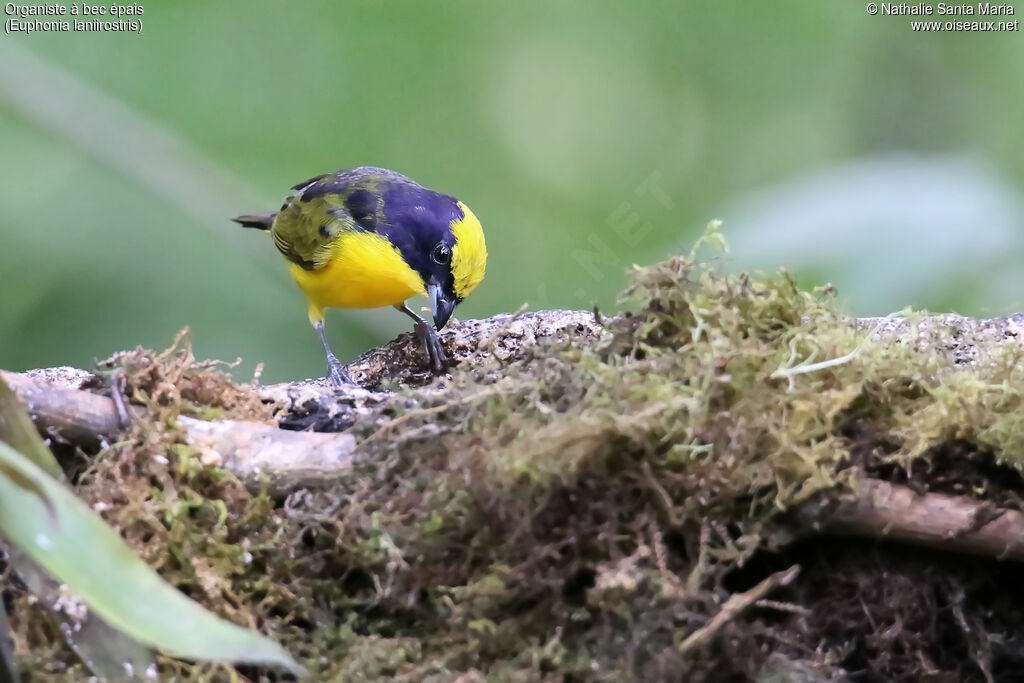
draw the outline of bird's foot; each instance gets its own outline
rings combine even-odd
[[[340,387],[348,385],[356,385],[356,382],[345,372],[343,364],[335,357],[328,357],[328,378],[331,384],[335,387]]]
[[[434,326],[430,323],[426,321],[421,320],[415,324],[415,334],[424,348],[431,371],[436,374],[442,374],[445,370],[448,360]]]

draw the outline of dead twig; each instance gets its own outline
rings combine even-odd
[[[868,478],[857,480],[853,494],[841,497],[837,505],[834,500],[822,499],[819,504],[805,506],[799,513],[800,520],[809,530],[896,541],[962,553],[1024,561],[1024,513],[1009,509],[993,509],[990,504],[966,497],[932,493],[919,494],[907,487]]]
[[[807,616],[811,614],[812,610],[797,604],[766,599],[755,601],[754,606],[760,608],[795,614],[803,616]]]
[[[123,372],[119,370],[113,373],[111,377],[111,392],[112,396],[118,416],[120,425],[123,430],[131,424],[131,416],[128,410],[124,395],[124,379]]]
[[[725,626],[748,608],[776,589],[790,584],[798,575],[800,571],[799,565],[795,565],[787,569],[770,575],[748,591],[731,595],[718,613],[714,615],[708,623],[694,631],[679,645],[678,649],[681,654],[685,654],[707,643]]]

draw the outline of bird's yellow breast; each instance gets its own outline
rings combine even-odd
[[[322,268],[306,270],[295,264],[290,264],[290,272],[309,300],[309,314],[311,321],[322,320],[324,308],[332,307],[353,308],[372,308],[396,305],[416,294],[426,295],[421,276],[409,267],[400,254],[386,238],[371,232],[352,232],[341,236],[333,246],[330,258]]]

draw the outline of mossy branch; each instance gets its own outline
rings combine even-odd
[[[410,417],[423,418],[446,411],[445,403],[394,418],[383,418],[377,406],[387,402],[389,394],[369,392],[358,387],[335,389],[318,380],[263,387],[258,390],[265,400],[284,402],[289,409],[335,413],[343,409],[349,422],[373,424],[360,441],[353,433],[327,433],[287,430],[253,421],[228,419],[204,420],[181,416],[176,419],[205,464],[222,466],[256,488],[268,480],[272,492],[283,497],[294,490],[330,484],[352,467],[357,455],[373,457],[373,449]],[[850,493],[836,492],[800,506],[797,515],[803,533],[835,533],[897,541],[966,553],[1024,561],[1024,514],[965,497],[936,493],[916,494],[911,488],[862,477]],[[68,369],[50,369],[29,375],[0,371],[24,403],[42,434],[87,448],[115,440],[124,428],[124,415],[113,398],[76,388],[89,373]],[[589,312],[547,311],[529,315],[530,335],[518,331],[514,342],[502,336],[520,316],[470,322],[449,335],[448,343],[470,351],[464,362],[476,362],[472,354],[504,346],[511,357],[524,353],[541,337],[573,326],[586,325],[585,334],[598,333]],[[860,326],[872,325],[872,333],[855,351],[830,363],[828,367],[852,360],[872,340],[909,341],[908,334],[940,326],[969,328],[971,335],[986,334],[994,340],[1013,339],[1022,321],[1018,318],[978,321],[952,315],[911,322],[893,317],[860,321]],[[412,377],[407,339],[400,338],[353,363],[350,368],[357,377],[381,379],[392,365],[405,381]],[[967,344],[949,344],[951,362],[966,362],[977,353]],[[142,407],[130,406],[131,420],[151,419]],[[808,372],[825,364],[794,366]],[[965,339],[966,334],[953,334],[948,339]],[[478,396],[462,397],[464,403]],[[495,393],[492,388],[477,395]]]
[[[407,334],[352,363],[347,370],[365,389],[334,390],[319,380],[266,387],[237,383],[209,362],[197,362],[183,335],[163,354],[136,348],[102,364],[110,376],[84,384],[79,370],[62,387],[36,373],[13,379],[42,432],[86,450],[56,447],[79,495],[178,584],[218,609],[227,595],[240,620],[267,624],[308,655],[303,661],[323,680],[378,680],[384,672],[416,681],[439,672],[534,678],[539,670],[582,679],[602,670],[615,679],[696,680],[707,675],[761,679],[772,669],[788,681],[809,656],[814,669],[841,676],[848,662],[891,672],[889,652],[853,657],[844,647],[883,623],[902,624],[896,646],[912,670],[950,647],[923,648],[917,638],[946,609],[959,626],[961,647],[984,669],[997,640],[976,637],[995,604],[969,581],[944,580],[930,589],[898,564],[899,550],[883,546],[877,554],[895,562],[861,571],[831,564],[826,549],[840,547],[846,564],[862,562],[864,542],[792,543],[809,534],[843,534],[944,548],[946,557],[926,565],[966,566],[965,553],[1021,560],[1022,506],[1024,371],[1018,318],[979,321],[945,315],[857,321],[836,309],[830,288],[802,291],[791,278],[722,274],[681,256],[634,272],[635,311],[606,319],[590,312],[548,311],[451,324],[440,336],[456,366],[442,379],[423,372],[421,351]],[[762,623],[762,609],[774,610],[772,624]],[[999,633],[1019,632],[1013,621]]]
[[[353,464],[357,441],[353,434],[283,429],[251,420],[226,419],[204,420],[176,415],[171,419],[185,432],[188,443],[199,450],[203,464],[223,466],[256,489],[268,480],[272,494],[283,496],[299,488],[329,485]],[[115,441],[132,422],[160,419],[137,405],[125,406],[117,386],[102,389],[110,397],[79,388],[97,378],[88,372],[71,368],[52,368],[24,374],[0,370],[2,375],[25,405],[40,432],[48,438],[90,449]],[[449,349],[464,366],[479,365],[484,357],[499,364],[528,352],[541,340],[569,336],[597,336],[601,329],[592,312],[554,311],[518,313],[462,322],[441,335]],[[391,432],[418,412],[390,418],[380,412],[392,394],[365,390],[359,386],[334,388],[321,379],[257,387],[258,400],[280,406],[284,412],[309,416],[311,420],[352,426],[358,423],[374,429],[360,444],[361,453],[372,453],[370,445],[379,440],[392,449],[402,437]],[[348,372],[362,384],[419,385],[433,378],[420,367],[419,349],[409,335],[400,335],[396,340],[368,352],[348,366]],[[427,414],[440,413],[447,407],[443,404],[421,411]],[[462,396],[458,404],[476,399]]]
[[[203,464],[221,466],[257,487],[265,475],[276,493],[286,493],[303,486],[314,486],[350,467],[356,439],[349,434],[330,434],[289,431],[256,422],[239,420],[221,420],[205,421],[179,415],[177,421],[186,433],[188,441],[199,450]],[[81,390],[65,388],[16,373],[0,371],[0,375],[12,388],[26,407],[40,432],[49,438],[87,448],[114,441],[126,427],[113,399]],[[143,409],[133,405],[129,410],[133,420],[150,419]]]
[[[1024,317],[984,320],[907,313],[904,318],[857,320],[838,310],[830,287],[804,291],[789,277],[721,273],[690,256],[635,270],[628,294],[638,303],[631,312],[605,319],[591,312],[547,311],[450,324],[440,337],[457,366],[440,379],[424,371],[422,352],[408,334],[367,354],[347,368],[363,387],[335,391],[320,380],[264,387],[236,383],[211,362],[197,362],[183,334],[163,354],[135,348],[100,364],[105,378],[76,371],[30,373],[13,379],[40,429],[52,439],[76,493],[173,582],[211,607],[280,634],[320,680],[481,676],[489,678],[588,677],[653,680],[744,679],[844,679],[852,668],[890,680],[920,680],[923,666],[958,680],[1020,669],[1011,634],[1020,632],[1023,612],[973,579],[980,563],[989,574],[1012,577],[1015,568],[966,555],[1022,560],[1024,454]],[[53,640],[35,634],[32,604],[20,598],[17,629],[28,653]],[[940,558],[899,549],[906,542],[946,550]],[[195,680],[201,673],[169,662],[169,678]],[[970,661],[947,661],[953,651],[970,652]],[[875,538],[897,541],[864,553]]]

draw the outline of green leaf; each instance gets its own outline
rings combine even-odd
[[[52,501],[46,498],[46,493],[44,488],[36,481],[31,478],[24,469],[19,469],[20,463],[16,465],[11,463],[5,462],[0,458],[0,476],[4,477],[10,485],[17,486],[26,492],[37,496],[44,506],[48,515],[50,515],[51,519],[56,520],[56,510]],[[26,459],[23,459],[24,462],[30,462]]]
[[[0,443],[0,465],[17,470],[43,492],[42,497],[0,475],[0,535],[20,548],[63,583],[91,609],[112,626],[131,635],[135,639],[176,657],[196,659],[280,665],[299,673],[304,671],[279,645],[257,633],[222,620],[169,585],[126,546],[120,537],[82,501],[68,489],[8,445]],[[48,513],[44,499],[52,502],[56,515]]]
[[[34,470],[22,467],[23,463],[28,462],[34,463],[44,474],[53,477],[62,477],[63,473],[54,456],[39,436],[29,416],[13,391],[0,375],[0,442],[9,444],[22,457],[10,462],[0,459],[0,477],[6,477],[9,483],[37,496],[45,505],[47,514],[55,519],[56,511],[52,502],[46,496],[45,491],[41,484],[33,479]]]
[[[14,547],[9,549],[8,558],[12,568],[28,589],[59,623],[59,627],[68,644],[90,671],[101,680],[112,682],[145,678],[149,671],[156,671],[155,657],[152,648],[147,647],[107,624],[92,610],[83,617],[66,613],[63,608],[64,592],[61,583],[37,564],[21,549]]]
[[[88,613],[85,618],[75,621],[60,609],[61,583],[44,570],[20,548],[14,547],[8,551],[8,561],[26,587],[49,611],[52,617],[60,622],[60,629],[70,646],[92,673],[105,680],[116,681],[134,677],[127,672],[137,672],[141,675],[155,666],[153,651],[104,622],[95,612]],[[58,480],[63,480],[63,473],[53,455],[39,435],[18,397],[0,374],[0,442],[5,442]],[[30,475],[8,465],[0,467],[0,472],[10,477],[13,483],[39,496],[45,502],[48,512],[56,519],[56,510],[52,502],[46,499],[42,486],[30,479]],[[0,628],[0,639],[6,639],[7,628],[6,622]],[[0,683],[5,683],[4,669],[0,668]],[[12,655],[5,657],[5,661],[13,662]]]
[[[63,478],[63,473],[55,457],[40,437],[33,423],[16,395],[0,375],[0,441],[4,442],[33,462],[52,477],[59,479]]]

